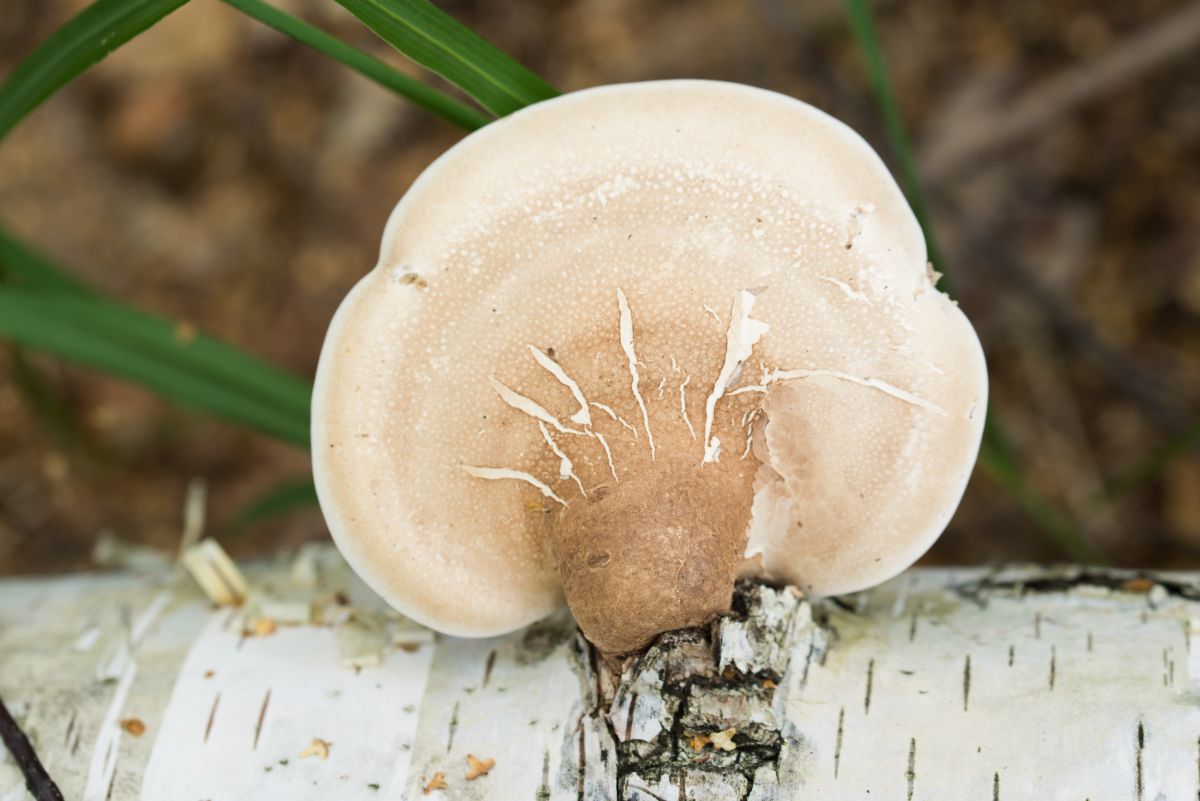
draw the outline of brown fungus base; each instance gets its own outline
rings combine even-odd
[[[613,483],[564,508],[553,531],[553,544],[566,600],[586,637],[603,652],[624,655],[644,648],[661,632],[699,625],[729,611],[735,579],[745,548],[752,496],[751,487],[757,463],[753,458],[700,465],[693,448],[681,453],[659,453],[652,461],[648,453],[632,474],[652,477],[648,480]]]

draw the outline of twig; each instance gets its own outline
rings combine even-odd
[[[1130,84],[1146,73],[1177,57],[1192,53],[1200,42],[1200,3],[1193,2],[1143,29],[1090,62],[1070,67],[1036,85],[1010,103],[993,105],[994,110],[973,115],[969,121],[949,129],[925,143],[920,161],[922,175],[930,182],[942,183],[962,169],[979,163],[982,157],[1015,144],[1084,104]]]
[[[36,801],[64,801],[62,794],[41,763],[32,745],[0,698],[0,736],[26,779],[26,787]]]

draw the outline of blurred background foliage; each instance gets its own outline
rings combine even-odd
[[[1200,564],[1200,328],[1200,2],[888,1],[668,0],[456,0],[438,5],[529,68],[527,73],[416,0],[194,0],[109,2],[114,10],[171,13],[18,122],[0,148],[0,450],[0,574],[88,568],[100,534],[171,549],[176,543],[184,489],[193,477],[208,481],[212,524],[234,552],[248,555],[325,536],[307,481],[305,397],[325,327],[343,293],[373,264],[384,221],[401,193],[430,161],[490,115],[428,89],[464,96],[400,55],[356,19],[477,95],[485,109],[501,114],[559,90],[651,78],[706,77],[756,84],[804,99],[850,123],[879,149],[908,190],[957,297],[978,329],[991,366],[994,421],[985,458],[954,521],[926,561],[958,563],[1095,556],[1118,564],[1193,568]],[[0,24],[0,79],[16,83],[18,65],[87,4],[77,0],[6,0]],[[13,122],[13,92],[0,101],[0,135]],[[198,404],[234,423],[189,410]]]

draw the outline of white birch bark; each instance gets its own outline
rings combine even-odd
[[[331,548],[315,548],[300,556],[245,568],[253,593],[243,609],[214,608],[185,574],[98,575],[0,581],[0,690],[67,798],[89,801],[235,801],[239,799],[418,799],[439,773],[446,788],[430,788],[430,799],[914,799],[1195,799],[1200,793],[1200,599],[1195,576],[1177,575],[1149,581],[1071,571],[914,570],[873,591],[812,606],[785,591],[751,586],[739,595],[740,612],[708,629],[671,634],[618,677],[582,643],[565,613],[507,637],[473,641],[437,637],[391,613],[356,580]],[[22,776],[6,753],[0,756],[0,801],[26,798]],[[489,773],[467,781],[467,755],[495,762]],[[328,744],[328,755],[300,756],[316,738]],[[145,724],[140,737],[121,727],[131,718]]]

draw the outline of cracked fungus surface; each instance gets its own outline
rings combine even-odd
[[[741,570],[786,580],[820,595],[860,589],[892,576],[916,559],[941,532],[957,504],[977,452],[986,401],[986,375],[977,339],[962,313],[931,284],[919,230],[891,177],[868,146],[843,125],[797,101],[742,87],[691,81],[633,85],[582,92],[536,106],[469,137],[433,165],[403,199],[387,225],[379,266],[362,280],[338,311],[322,354],[314,407],[315,470],[321,501],[335,539],[353,566],[390,602],[419,620],[451,633],[484,636],[539,619],[562,603],[554,540],[574,511],[680,502],[732,517]],[[605,553],[585,556],[601,568]]]

